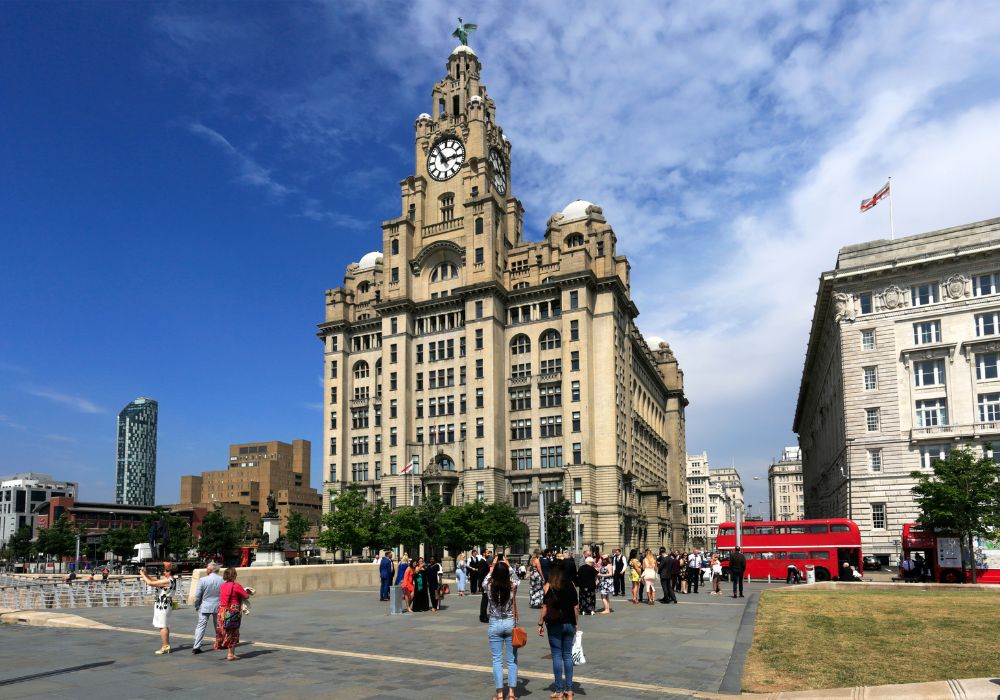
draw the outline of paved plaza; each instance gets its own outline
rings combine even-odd
[[[176,652],[165,658],[152,655],[159,643],[150,625],[151,611],[144,608],[100,608],[69,611],[116,628],[72,630],[10,625],[0,626],[0,698],[79,698],[82,691],[136,698],[191,697],[191,693],[276,698],[390,699],[423,694],[442,699],[490,698],[492,681],[486,627],[478,621],[479,597],[448,596],[446,611],[390,616],[374,589],[333,591],[259,598],[244,622],[239,662],[225,663],[223,651],[194,656],[189,652],[196,615],[188,606],[172,613],[172,644]],[[745,600],[702,593],[680,596],[678,606],[635,606],[623,599],[615,599],[615,614],[582,618],[587,664],[575,670],[578,698],[690,698],[737,692],[744,655],[750,640],[758,593],[768,584],[750,584]],[[551,664],[546,641],[534,634],[538,611],[529,608],[521,621],[529,632],[528,645],[519,652],[519,696],[541,700],[551,693]]]

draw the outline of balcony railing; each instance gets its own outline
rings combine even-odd
[[[368,396],[360,398],[355,398],[350,401],[350,408],[368,407],[370,400]]]
[[[910,429],[910,441],[938,439],[944,438],[948,439],[975,438],[983,435],[1000,434],[1000,421],[988,421],[969,424],[962,424],[942,425]]]
[[[439,223],[423,227],[422,232],[425,237],[427,237],[459,229],[463,226],[464,216],[443,221]]]

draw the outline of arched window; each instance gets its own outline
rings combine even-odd
[[[525,354],[530,352],[531,348],[531,342],[527,335],[519,334],[511,340],[511,354]]]
[[[540,337],[540,348],[543,350],[549,350],[561,348],[561,337],[559,332],[553,329],[545,330]]]
[[[446,262],[437,266],[433,271],[431,277],[431,282],[445,281],[451,279],[457,279],[458,276],[456,264]]]
[[[530,286],[530,282],[519,282],[519,283],[514,284],[513,289],[517,290],[518,289],[522,289],[527,287]]]
[[[399,239],[392,239],[390,247],[390,251],[391,255],[397,255],[399,252]]]
[[[441,221],[449,221],[454,219],[454,193],[444,193],[439,199],[440,200]]]
[[[370,374],[370,369],[368,364],[365,360],[360,360],[353,366],[353,374],[355,379],[359,379],[368,378]]]
[[[375,374],[376,378],[381,377],[382,373],[382,363],[381,359],[377,359],[375,365]]]
[[[364,294],[368,292],[370,284],[366,281],[364,281],[358,284],[358,292]]]
[[[582,234],[576,233],[570,235],[566,237],[565,242],[566,247],[578,247],[584,245],[584,238]]]
[[[443,471],[455,471],[455,465],[453,461],[448,457],[442,454],[437,461],[439,469]]]
[[[477,217],[475,220],[475,226],[474,230],[475,234],[482,234],[484,229],[484,221],[482,217]]]

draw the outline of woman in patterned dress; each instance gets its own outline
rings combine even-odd
[[[608,614],[614,611],[610,605],[610,599],[614,589],[613,576],[610,558],[605,555],[601,560],[598,576],[598,588],[603,604],[603,609],[600,614]]]
[[[217,618],[216,640],[214,645],[214,649],[227,649],[227,662],[239,659],[235,654],[235,648],[239,642],[244,600],[245,602],[254,592],[252,588],[246,589],[236,582],[237,572],[235,568],[227,568],[223,576],[223,583],[220,590],[220,606]]]
[[[544,593],[544,583],[540,561],[540,551],[536,549],[533,553],[532,557],[529,563],[528,577],[529,583],[529,604],[531,608],[539,609],[542,606]]]
[[[144,567],[140,569],[140,575],[143,581],[149,586],[156,589],[156,597],[154,603],[153,627],[160,629],[161,646],[155,655],[169,654],[171,650],[169,635],[169,622],[173,604],[173,596],[176,590],[177,581],[172,575],[172,567],[170,562],[165,562],[163,566],[163,576],[155,579],[147,575]]]

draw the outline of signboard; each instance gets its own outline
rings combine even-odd
[[[955,537],[939,537],[937,550],[938,566],[942,568],[962,568],[962,554],[959,539]]]
[[[979,569],[994,570],[1000,570],[1000,540],[993,540],[977,537],[974,539],[976,567]]]

